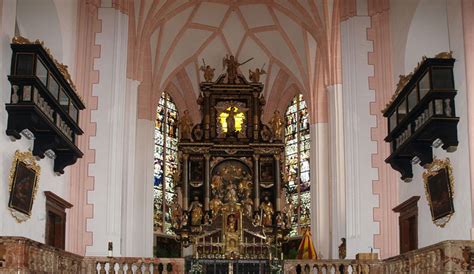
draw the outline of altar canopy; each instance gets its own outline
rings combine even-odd
[[[178,157],[179,168],[174,176],[177,180],[177,195],[173,202],[173,229],[184,246],[193,245],[193,252],[195,257],[230,259],[262,259],[269,258],[272,253],[280,254],[278,250],[290,231],[293,215],[292,210],[287,210],[283,189],[287,184],[284,169],[284,121],[279,112],[275,112],[268,126],[261,121],[262,111],[265,100],[262,94],[263,84],[259,82],[259,75],[264,72],[259,70],[251,71],[248,80],[236,69],[241,64],[232,55],[223,60],[228,70],[213,82],[213,69],[208,66],[202,68],[206,81],[200,84],[200,95],[198,99],[202,115],[202,121],[194,126],[186,110],[179,120],[180,140],[178,146],[180,153]]]

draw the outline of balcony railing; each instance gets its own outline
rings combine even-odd
[[[185,260],[180,258],[176,259],[131,257],[83,257],[21,237],[0,237],[0,273],[126,273],[150,273],[173,274],[190,273],[184,269]],[[288,274],[331,273],[335,274],[344,273],[371,274],[400,273],[474,273],[474,241],[446,241],[383,260],[285,260],[283,273]]]

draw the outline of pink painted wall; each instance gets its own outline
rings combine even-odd
[[[95,136],[96,128],[96,124],[91,122],[91,112],[97,108],[97,97],[92,94],[92,85],[99,82],[99,76],[98,72],[94,70],[94,59],[100,57],[100,47],[95,45],[95,35],[101,31],[101,23],[98,19],[98,9],[100,6],[100,0],[82,0],[79,2],[78,17],[78,35],[76,48],[77,52],[76,63],[76,71],[74,78],[77,88],[86,104],[86,108],[81,114],[79,121],[84,134],[78,138],[77,144],[84,154],[83,158],[78,160],[76,164],[71,167],[70,190],[70,201],[74,206],[67,215],[67,229],[66,250],[82,255],[86,254],[86,246],[92,245],[92,232],[87,230],[87,220],[93,217],[93,206],[87,202],[88,192],[94,190],[94,177],[89,176],[89,165],[95,162],[95,151],[89,148],[90,137]]]
[[[375,92],[375,101],[371,105],[371,114],[376,116],[377,125],[372,130],[371,139],[377,142],[377,153],[373,154],[372,161],[372,166],[378,169],[378,180],[373,181],[373,193],[379,196],[379,207],[374,208],[374,221],[379,223],[379,234],[374,236],[374,243],[375,247],[380,249],[380,257],[385,258],[398,254],[398,222],[396,214],[391,211],[398,203],[398,182],[397,175],[393,169],[383,161],[389,156],[390,152],[389,145],[384,141],[387,131],[387,125],[381,111],[392,96],[392,85],[390,32],[389,19],[389,0],[368,0],[368,9],[371,20],[372,27],[367,31],[368,39],[373,41],[373,52],[368,54],[368,63],[374,66],[374,76],[369,79],[369,87]]]

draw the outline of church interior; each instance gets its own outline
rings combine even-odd
[[[474,273],[474,81],[474,11],[474,0],[0,0],[0,102],[4,107],[0,112],[0,273],[341,273]]]

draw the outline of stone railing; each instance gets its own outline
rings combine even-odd
[[[85,257],[84,262],[84,269],[85,273],[93,273],[106,274],[113,273],[122,274],[126,273],[145,274],[157,273],[162,274],[180,274],[185,273],[184,267],[185,263],[184,259],[180,258],[173,259],[159,258],[122,257]]]
[[[363,261],[365,260],[284,260],[284,269],[283,273],[288,274],[299,274],[328,273],[326,274],[333,273],[337,274],[339,273],[343,274],[348,273],[359,273],[363,274],[370,273],[379,273],[380,267],[380,260]]]
[[[84,257],[25,238],[21,237],[4,237],[0,236],[0,274],[16,273],[84,273],[88,274],[97,273],[126,273],[145,274],[149,273],[170,274],[180,274],[185,273],[184,266],[184,259],[148,258],[126,257]]]
[[[302,273],[302,274],[311,273],[342,273],[381,274],[388,273],[392,274],[405,273],[474,273],[474,241],[444,241],[437,244],[422,248],[383,260],[372,260],[368,261],[362,260],[286,260],[284,263],[285,274]]]
[[[382,264],[383,268],[381,273],[474,273],[474,241],[443,241],[443,242],[416,250],[412,251],[384,260]]]
[[[72,253],[66,252],[62,250],[21,237],[0,237],[0,273],[82,273],[82,267],[83,257]]]
[[[117,273],[134,273],[145,274],[149,273],[170,274],[178,274],[185,273],[184,264],[184,259],[145,258],[135,257],[84,257],[55,248],[21,237],[0,237],[0,273]],[[474,241],[445,241],[434,245],[426,247],[383,260],[285,260],[283,273],[287,274],[304,273],[302,274],[324,273],[328,274],[351,273],[363,274],[402,273],[474,273]]]

